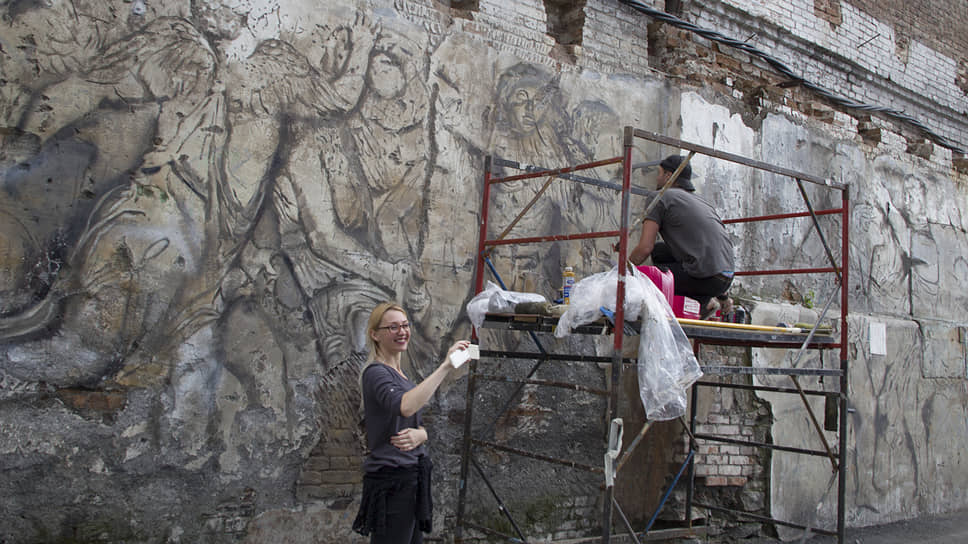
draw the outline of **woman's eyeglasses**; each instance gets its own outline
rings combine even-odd
[[[404,323],[402,324],[393,324],[386,326],[381,327],[377,327],[377,330],[385,329],[389,330],[393,334],[398,333],[401,329],[406,331],[410,331],[410,323]]]

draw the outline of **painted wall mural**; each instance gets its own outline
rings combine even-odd
[[[259,282],[269,286],[281,276],[295,287],[310,312],[322,359],[336,361],[363,347],[350,322],[332,311],[343,300],[357,299],[361,308],[397,295],[421,309],[428,295],[419,265],[426,247],[431,138],[427,129],[431,96],[427,85],[424,47],[361,17],[312,30],[316,59],[279,38],[262,40],[244,57],[229,57],[223,46],[241,32],[247,13],[225,9],[207,18],[203,6],[193,6],[192,18],[163,16],[116,37],[83,27],[80,34],[98,34],[99,42],[86,41],[86,55],[35,50],[38,66],[50,66],[13,102],[27,104],[18,115],[10,106],[8,139],[23,156],[8,156],[5,171],[7,239],[7,261],[4,336],[7,347],[5,370],[22,379],[37,379],[60,386],[94,385],[106,377],[137,385],[158,377],[158,362],[224,315],[224,309]],[[52,349],[77,355],[72,365],[44,366]],[[56,322],[61,339],[54,341],[44,331]],[[97,13],[88,12],[79,20],[96,27]],[[35,7],[14,19],[18,21],[46,8]]]
[[[775,114],[752,120],[712,101],[710,90],[685,92],[662,77],[567,71],[495,50],[473,33],[407,19],[430,8],[413,2],[260,0],[145,2],[141,0],[0,1],[0,421],[0,493],[12,514],[0,519],[0,540],[31,534],[42,540],[112,533],[121,541],[235,541],[283,528],[318,536],[321,527],[348,531],[347,513],[357,493],[356,377],[365,354],[364,321],[375,303],[394,298],[408,308],[414,326],[408,371],[418,378],[431,371],[442,348],[470,331],[463,304],[471,297],[484,157],[491,154],[526,165],[550,168],[620,154],[621,125],[632,125],[751,157],[799,157],[784,166],[834,177],[863,188],[852,205],[851,304],[857,311],[940,320],[930,331],[932,354],[965,353],[943,320],[963,319],[965,263],[966,228],[963,189],[886,154],[872,160],[859,148]],[[615,258],[608,241],[586,241],[580,245],[516,246],[494,251],[495,264],[510,288],[553,294],[563,265],[590,273],[609,269]],[[616,195],[598,186],[552,182],[544,196],[507,235],[610,230],[619,224]],[[728,217],[799,199],[728,165],[696,160],[696,183]],[[913,430],[914,420],[883,421],[900,406],[884,394],[897,381],[908,391],[926,387],[910,366],[883,364],[890,371],[855,391],[873,400],[875,425],[854,431],[877,452],[892,450],[914,432],[881,433],[895,422]],[[821,252],[808,228],[779,231],[736,230],[740,261],[746,267],[765,260],[790,267]],[[496,186],[490,234],[499,235],[546,180]],[[930,364],[929,374],[948,380],[940,394],[923,393],[935,412],[964,413],[962,364]],[[459,433],[463,391],[444,389],[435,440],[452,442]],[[877,460],[875,475],[857,480],[855,496],[872,504],[890,465]],[[529,394],[520,413],[549,413],[561,403]],[[786,287],[748,280],[738,290],[778,298]],[[923,447],[905,446],[903,463],[922,464]],[[670,150],[642,143],[635,153],[654,160]],[[521,419],[500,430],[525,436],[535,422]],[[607,167],[594,171],[602,181],[620,181],[620,171]],[[822,280],[805,280],[792,290],[821,292]],[[634,184],[648,187],[651,174],[637,170]],[[965,500],[954,485],[943,493],[950,500]],[[898,505],[917,493],[906,487]],[[323,464],[334,481],[317,477]],[[924,440],[945,443],[936,432]],[[946,430],[963,422],[949,417]]]
[[[365,319],[374,304],[390,298],[404,303],[415,326],[409,354],[416,378],[433,369],[440,347],[469,332],[462,305],[471,295],[484,154],[493,153],[527,164],[555,167],[619,151],[619,118],[636,115],[609,105],[610,87],[592,97],[547,68],[499,55],[477,66],[465,60],[482,54],[482,45],[459,35],[431,35],[391,14],[328,4],[305,14],[295,2],[194,2],[178,5],[73,1],[4,3],[2,115],[0,341],[0,401],[46,398],[51,392],[117,400],[96,417],[126,454],[116,461],[84,453],[74,464],[104,467],[104,476],[139,461],[167,459],[189,473],[215,462],[219,493],[199,502],[240,495],[239,485],[289,488],[313,446],[353,427],[352,392],[363,352]],[[609,196],[598,189],[556,185],[516,230],[616,228]],[[510,266],[509,283],[522,287],[518,275],[528,271],[531,287],[561,273],[558,258],[593,259],[597,250],[565,257],[534,248],[502,257]],[[507,185],[491,224],[502,229],[537,191],[531,184]],[[67,430],[50,445],[55,454],[76,447],[77,434]],[[6,491],[35,501],[47,500],[16,478]],[[83,410],[68,402],[56,410],[63,429]],[[5,454],[22,451],[12,426],[5,436]],[[22,521],[55,529],[69,522],[50,514],[47,521]],[[638,109],[651,100],[647,94],[627,102]],[[53,462],[63,477],[73,468]],[[78,493],[95,484],[78,482]]]

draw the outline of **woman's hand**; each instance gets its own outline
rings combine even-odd
[[[450,357],[455,351],[467,349],[472,343],[468,340],[459,340],[452,345],[449,349],[447,353],[441,366],[445,366],[450,369],[454,368],[450,363]]]
[[[422,444],[427,441],[428,437],[426,430],[422,427],[418,428],[408,428],[400,431],[391,437],[390,441],[392,445],[403,451],[411,451],[418,447]]]
[[[467,340],[459,340],[451,346],[443,360],[434,372],[415,387],[402,396],[400,406],[400,414],[404,417],[410,417],[418,411],[426,404],[437,389],[454,367],[449,360],[451,353],[461,349],[466,349],[472,344]]]

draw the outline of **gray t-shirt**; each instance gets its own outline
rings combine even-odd
[[[696,278],[706,278],[725,272],[733,273],[734,269],[733,245],[721,220],[712,205],[696,194],[679,188],[669,188],[646,218],[658,223],[660,235],[678,262],[682,263],[683,269],[690,275]],[[658,195],[657,191],[650,194],[653,199]]]
[[[426,452],[423,444],[411,451],[402,451],[390,443],[390,438],[402,429],[421,427],[420,411],[409,417],[403,417],[400,412],[401,397],[416,386],[392,368],[380,362],[375,362],[366,367],[363,371],[361,382],[367,440],[367,446],[370,451],[363,464],[363,472],[374,472],[385,467],[401,467],[416,466],[419,456]]]

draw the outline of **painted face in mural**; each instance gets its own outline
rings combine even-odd
[[[381,99],[388,99],[399,98],[404,93],[406,86],[405,71],[399,59],[389,53],[382,52],[375,54],[371,61],[369,76],[369,86]]]
[[[514,87],[507,104],[511,114],[512,130],[522,133],[530,133],[537,129],[547,110],[546,95],[539,81],[531,79],[523,79]]]

